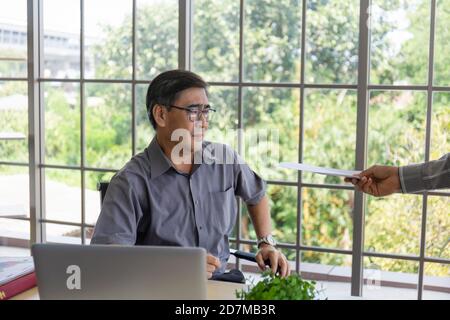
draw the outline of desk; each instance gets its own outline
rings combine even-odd
[[[235,293],[236,290],[242,289],[247,286],[244,284],[216,281],[209,280],[207,284],[207,300],[237,300]],[[37,287],[35,287],[11,298],[11,300],[39,300],[39,296],[38,292]]]

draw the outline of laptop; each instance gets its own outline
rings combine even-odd
[[[40,298],[60,300],[73,299],[135,299],[190,300],[206,299],[207,288],[206,265],[206,251],[202,248],[162,247],[152,246],[85,245],[52,244],[34,244],[32,249],[38,288]]]

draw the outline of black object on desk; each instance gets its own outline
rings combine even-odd
[[[257,263],[256,258],[256,254],[248,252],[241,251],[232,249],[230,249],[230,253],[234,255],[237,258],[253,262]],[[271,265],[270,260],[265,260],[264,262],[267,266],[271,267]]]
[[[233,269],[229,271],[222,274],[213,274],[211,280],[222,281],[226,282],[241,283],[245,284],[246,280],[243,274],[240,270],[236,269]]]
[[[243,274],[239,269],[233,269],[229,271],[222,274],[213,274],[211,280],[230,282],[237,283],[245,283],[245,278]],[[237,258],[257,263],[256,258],[256,254],[232,249],[230,249],[230,253],[234,255]],[[265,259],[265,264],[270,267],[270,261]]]

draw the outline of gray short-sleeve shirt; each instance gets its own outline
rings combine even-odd
[[[221,260],[221,267],[217,272],[224,272],[229,255],[229,245],[228,240],[237,218],[237,205],[235,196],[240,196],[247,205],[258,204],[265,194],[266,184],[229,146],[203,142],[203,149],[214,150],[210,152],[203,152],[203,163],[194,165],[191,175],[178,172],[163,152],[155,137],[147,148],[141,153],[135,156],[114,176],[110,182],[94,232],[91,244],[116,244],[202,247]]]

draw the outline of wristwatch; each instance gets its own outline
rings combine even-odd
[[[270,245],[274,247],[278,244],[277,243],[271,234],[268,235],[260,238],[258,238],[257,243],[258,249],[262,243],[265,243]]]

